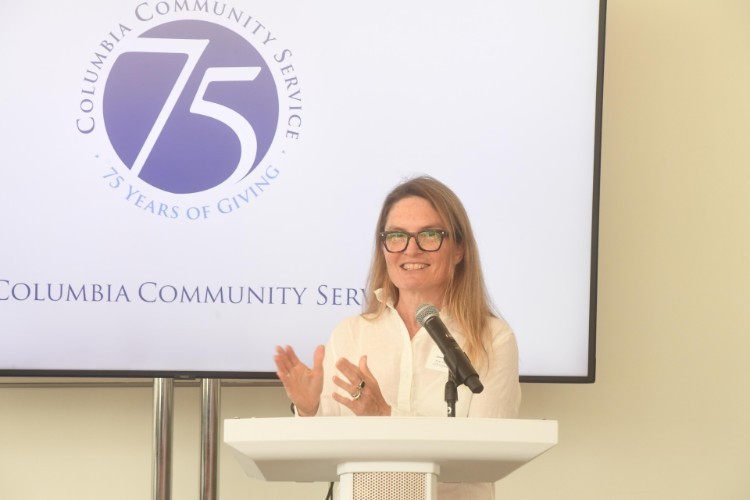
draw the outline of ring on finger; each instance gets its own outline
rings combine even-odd
[[[351,394],[352,399],[355,400],[361,399],[360,398],[362,394],[362,390],[359,386],[355,389],[354,393]]]
[[[363,379],[362,378],[357,386],[357,388],[361,391],[365,386],[365,380]]]

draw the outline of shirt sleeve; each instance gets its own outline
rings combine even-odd
[[[323,385],[320,402],[316,416],[342,416],[342,406],[333,399],[332,395],[337,389],[332,379],[336,372],[335,365],[335,361],[340,357],[339,350],[338,339],[347,338],[351,333],[348,319],[338,324],[333,331],[325,347],[325,354],[323,363],[324,377]]]
[[[494,319],[493,323],[493,342],[487,365],[480,376],[484,389],[481,393],[472,395],[467,417],[494,418],[517,418],[519,412],[521,400],[521,391],[519,379],[519,357],[516,339],[512,330],[505,321]]]

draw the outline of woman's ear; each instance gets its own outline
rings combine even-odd
[[[460,243],[462,244],[457,245],[454,252],[453,260],[454,266],[458,265],[463,259],[465,251],[464,243]]]

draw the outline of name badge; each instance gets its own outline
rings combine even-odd
[[[439,371],[444,373],[448,373],[449,369],[447,365],[444,360],[444,357],[442,353],[439,348],[435,345],[430,352],[427,361],[426,368],[429,369]]]

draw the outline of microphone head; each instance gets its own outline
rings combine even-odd
[[[417,308],[416,315],[416,319],[419,325],[424,326],[424,323],[429,319],[436,316],[439,316],[439,311],[434,305],[425,303],[421,305]]]

